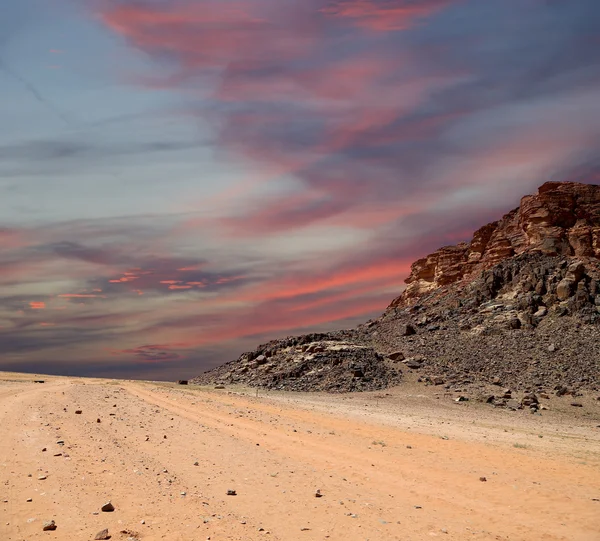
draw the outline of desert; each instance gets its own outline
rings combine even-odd
[[[573,397],[551,395],[540,412],[497,408],[473,400],[456,402],[451,393],[436,386],[422,386],[414,373],[400,386],[377,392],[335,394],[268,391],[242,387],[182,386],[174,383],[91,379],[4,373],[0,374],[0,538],[13,541],[95,539],[166,541],[217,540],[405,540],[440,539],[593,541],[600,530],[600,403],[592,393],[578,398],[583,407],[572,407]],[[100,510],[110,501],[113,512]],[[55,530],[43,530],[54,520]]]

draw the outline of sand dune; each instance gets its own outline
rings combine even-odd
[[[0,540],[29,541],[38,539],[88,540],[107,527],[113,540],[181,541],[202,540],[422,540],[436,537],[451,540],[559,540],[592,541],[600,538],[600,438],[597,404],[590,402],[573,417],[567,402],[557,398],[543,415],[495,410],[472,402],[461,405],[409,384],[389,392],[336,396],[277,393],[255,395],[255,391],[206,389],[142,382],[45,377],[42,385],[33,383],[34,376],[2,374],[0,384]],[[44,521],[55,520],[56,531],[43,531]],[[116,510],[102,513],[101,506],[110,500]]]

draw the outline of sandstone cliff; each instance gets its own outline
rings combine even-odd
[[[600,254],[600,186],[566,182],[548,182],[540,187],[537,195],[529,195],[522,198],[520,206],[507,214],[500,220],[486,225],[475,232],[470,242],[442,248],[412,264],[410,276],[406,279],[407,287],[403,294],[392,302],[391,307],[401,306],[412,301],[428,291],[465,279],[470,279],[477,273],[490,268],[501,261],[526,252],[540,252],[549,256],[572,256],[580,258],[598,258]]]

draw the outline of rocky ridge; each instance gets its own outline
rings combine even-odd
[[[600,211],[600,186],[571,183],[545,183],[536,194],[524,197],[519,208],[477,231],[470,242],[442,248],[413,264],[406,289],[379,318],[360,325],[355,329],[274,340],[239,358],[198,377],[192,383],[244,384],[275,389],[339,392],[381,389],[401,382],[403,371],[417,372],[422,382],[458,392],[466,387],[502,386],[492,401],[499,405],[514,404],[509,386],[527,393],[576,393],[582,389],[597,389],[600,385]],[[525,406],[537,408],[530,396]]]

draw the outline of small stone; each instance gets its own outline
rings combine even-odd
[[[483,477],[481,477],[478,479],[482,482],[487,482],[487,478],[482,476]]]
[[[97,540],[107,540],[111,537],[107,528],[104,529],[97,533],[94,539]]]
[[[42,475],[38,477],[38,480],[46,480],[47,478],[47,476],[46,475]]]
[[[197,461],[192,465],[197,466],[199,466],[199,462]]]
[[[228,491],[227,489],[227,495],[230,496],[236,496],[237,494],[236,490],[229,489]]]
[[[47,450],[48,449],[44,447],[43,449],[42,447],[42,452],[46,452]]]
[[[576,407],[583,407],[583,404],[582,404],[578,402],[573,402],[572,401],[571,406]]]
[[[548,352],[555,352],[557,349],[556,345],[553,343],[548,346]]]
[[[145,520],[142,519],[140,522],[140,524],[143,524],[141,525],[145,524]]]
[[[28,498],[27,497],[26,502],[32,502],[33,501],[32,498]]]
[[[54,520],[49,521],[43,523],[43,531],[53,531],[57,529],[57,527]]]
[[[96,422],[98,423],[101,423],[101,419],[99,418],[98,417]]]
[[[76,409],[75,414],[81,415],[79,414],[82,414],[82,410],[77,410]]]
[[[323,494],[322,494],[320,489],[317,489],[315,493],[315,497],[319,498],[323,497]]]
[[[114,505],[109,501],[101,507],[101,511],[104,512],[113,512],[115,509]]]
[[[395,351],[397,352],[390,353],[388,356],[389,359],[393,361],[401,361],[405,359],[403,352],[399,351]]]

